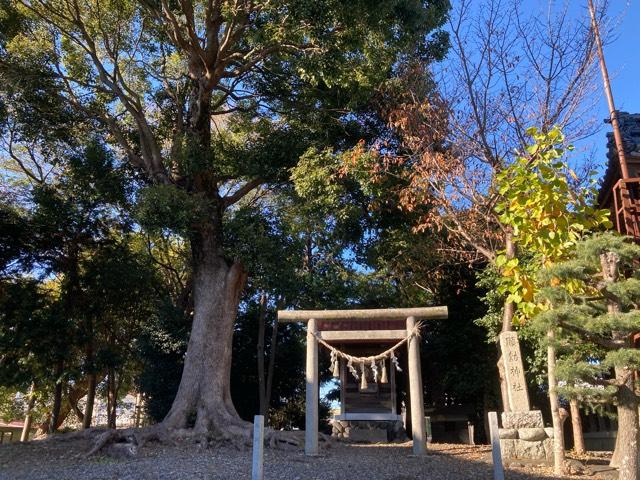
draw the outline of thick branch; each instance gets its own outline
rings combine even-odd
[[[249,181],[236,190],[233,194],[223,197],[223,201],[225,208],[236,203],[258,186],[264,183],[264,180],[258,178]]]

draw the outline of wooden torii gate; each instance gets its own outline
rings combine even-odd
[[[318,358],[318,336],[325,341],[345,341],[354,340],[367,341],[396,340],[408,337],[408,371],[409,377],[413,451],[414,455],[423,455],[426,451],[426,442],[419,339],[412,335],[417,321],[429,319],[443,319],[448,317],[448,310],[446,306],[386,309],[336,310],[278,310],[278,322],[303,322],[307,325],[306,370],[305,455],[318,455],[319,389]],[[348,325],[358,322],[364,322],[374,320],[405,322],[403,329],[389,330],[329,329],[324,326],[334,322],[344,322]]]

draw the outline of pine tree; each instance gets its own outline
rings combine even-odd
[[[637,307],[640,299],[640,272],[634,268],[634,261],[640,257],[640,247],[613,233],[605,233],[592,236],[578,243],[573,257],[569,260],[551,267],[541,273],[541,280],[547,285],[540,291],[539,298],[553,307],[535,317],[536,327],[546,331],[554,331],[556,346],[570,350],[558,364],[558,377],[566,382],[565,390],[568,396],[578,396],[593,404],[615,403],[618,414],[618,434],[615,458],[611,461],[619,466],[621,480],[635,480],[639,478],[638,443],[639,438],[638,413],[639,400],[634,373],[640,366],[640,350],[633,348],[633,334],[640,331],[640,311]]]

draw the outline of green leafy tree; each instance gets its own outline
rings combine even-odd
[[[16,84],[37,64],[54,80],[64,104],[88,117],[108,133],[111,144],[123,152],[148,186],[140,199],[146,225],[178,229],[189,238],[193,261],[193,323],[181,382],[175,402],[163,425],[182,429],[195,414],[195,430],[227,436],[248,435],[247,425],[239,419],[229,395],[232,328],[246,273],[240,263],[225,257],[225,213],[260,185],[286,180],[288,169],[311,144],[355,143],[364,124],[348,113],[361,110],[378,85],[389,78],[399,57],[414,54],[426,61],[443,54],[444,35],[429,35],[444,22],[449,2],[442,0],[423,1],[401,0],[378,2],[239,2],[218,1],[186,2],[22,1],[16,0],[8,6],[24,16],[23,27],[9,33],[1,63],[3,77]],[[345,130],[354,134],[345,141]]]
[[[13,124],[13,135],[23,138],[11,148],[18,157],[10,159],[16,167],[14,171],[3,170],[3,180],[12,182],[21,195],[3,199],[3,228],[2,290],[3,372],[17,377],[7,383],[25,394],[33,384],[40,405],[46,405],[49,410],[49,425],[39,425],[42,430],[56,430],[73,411],[86,427],[90,426],[96,389],[102,379],[107,379],[112,427],[119,386],[131,382],[125,372],[135,371],[136,359],[134,343],[140,324],[154,307],[157,282],[150,269],[148,255],[134,252],[130,219],[127,214],[132,184],[125,181],[120,164],[101,142],[93,139],[84,147],[72,143],[73,137],[64,145],[42,140],[38,148],[26,142],[27,127]],[[65,154],[55,158],[55,168],[42,178],[37,172],[54,165],[49,154],[53,152]],[[78,406],[78,401],[88,394],[84,413]],[[21,104],[13,99],[6,104],[15,108]],[[30,166],[19,161],[23,158],[31,158]]]

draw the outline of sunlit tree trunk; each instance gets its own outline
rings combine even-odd
[[[246,278],[246,273],[240,264],[227,261],[222,252],[220,223],[209,223],[200,226],[191,238],[193,262],[193,288],[194,312],[192,328],[180,384],[175,400],[163,423],[168,428],[175,429],[193,426],[196,433],[216,433],[223,436],[240,436],[250,438],[249,424],[240,419],[231,400],[230,385],[233,329],[240,297]]]
[[[32,411],[35,405],[36,398],[35,395],[35,386],[32,382],[28,396],[27,408],[24,421],[23,428],[20,441],[23,442],[27,441],[28,439],[32,423]]]
[[[563,475],[564,471],[565,451],[563,429],[563,420],[561,416],[560,409],[559,399],[557,391],[556,362],[555,333],[551,328],[547,333],[549,344],[547,348],[548,376],[549,399],[550,403],[554,435],[553,443],[554,471],[555,475]]]
[[[583,454],[585,450],[583,431],[580,411],[579,404],[577,399],[570,399],[570,411],[572,424],[572,428],[574,447],[574,451],[578,454]]]
[[[619,468],[619,480],[637,480],[640,476],[640,463],[638,457],[640,435],[639,428],[638,399],[635,389],[635,381],[633,373],[627,369],[615,368],[615,379],[618,385],[617,401],[618,427],[615,449],[610,464]],[[619,256],[612,252],[600,254],[600,261],[603,279],[606,284],[615,283],[619,277]],[[621,306],[616,300],[610,299],[607,305],[608,313],[613,314],[620,312]],[[626,342],[627,349],[631,347],[631,340],[622,334],[614,333],[612,338],[619,342]]]

